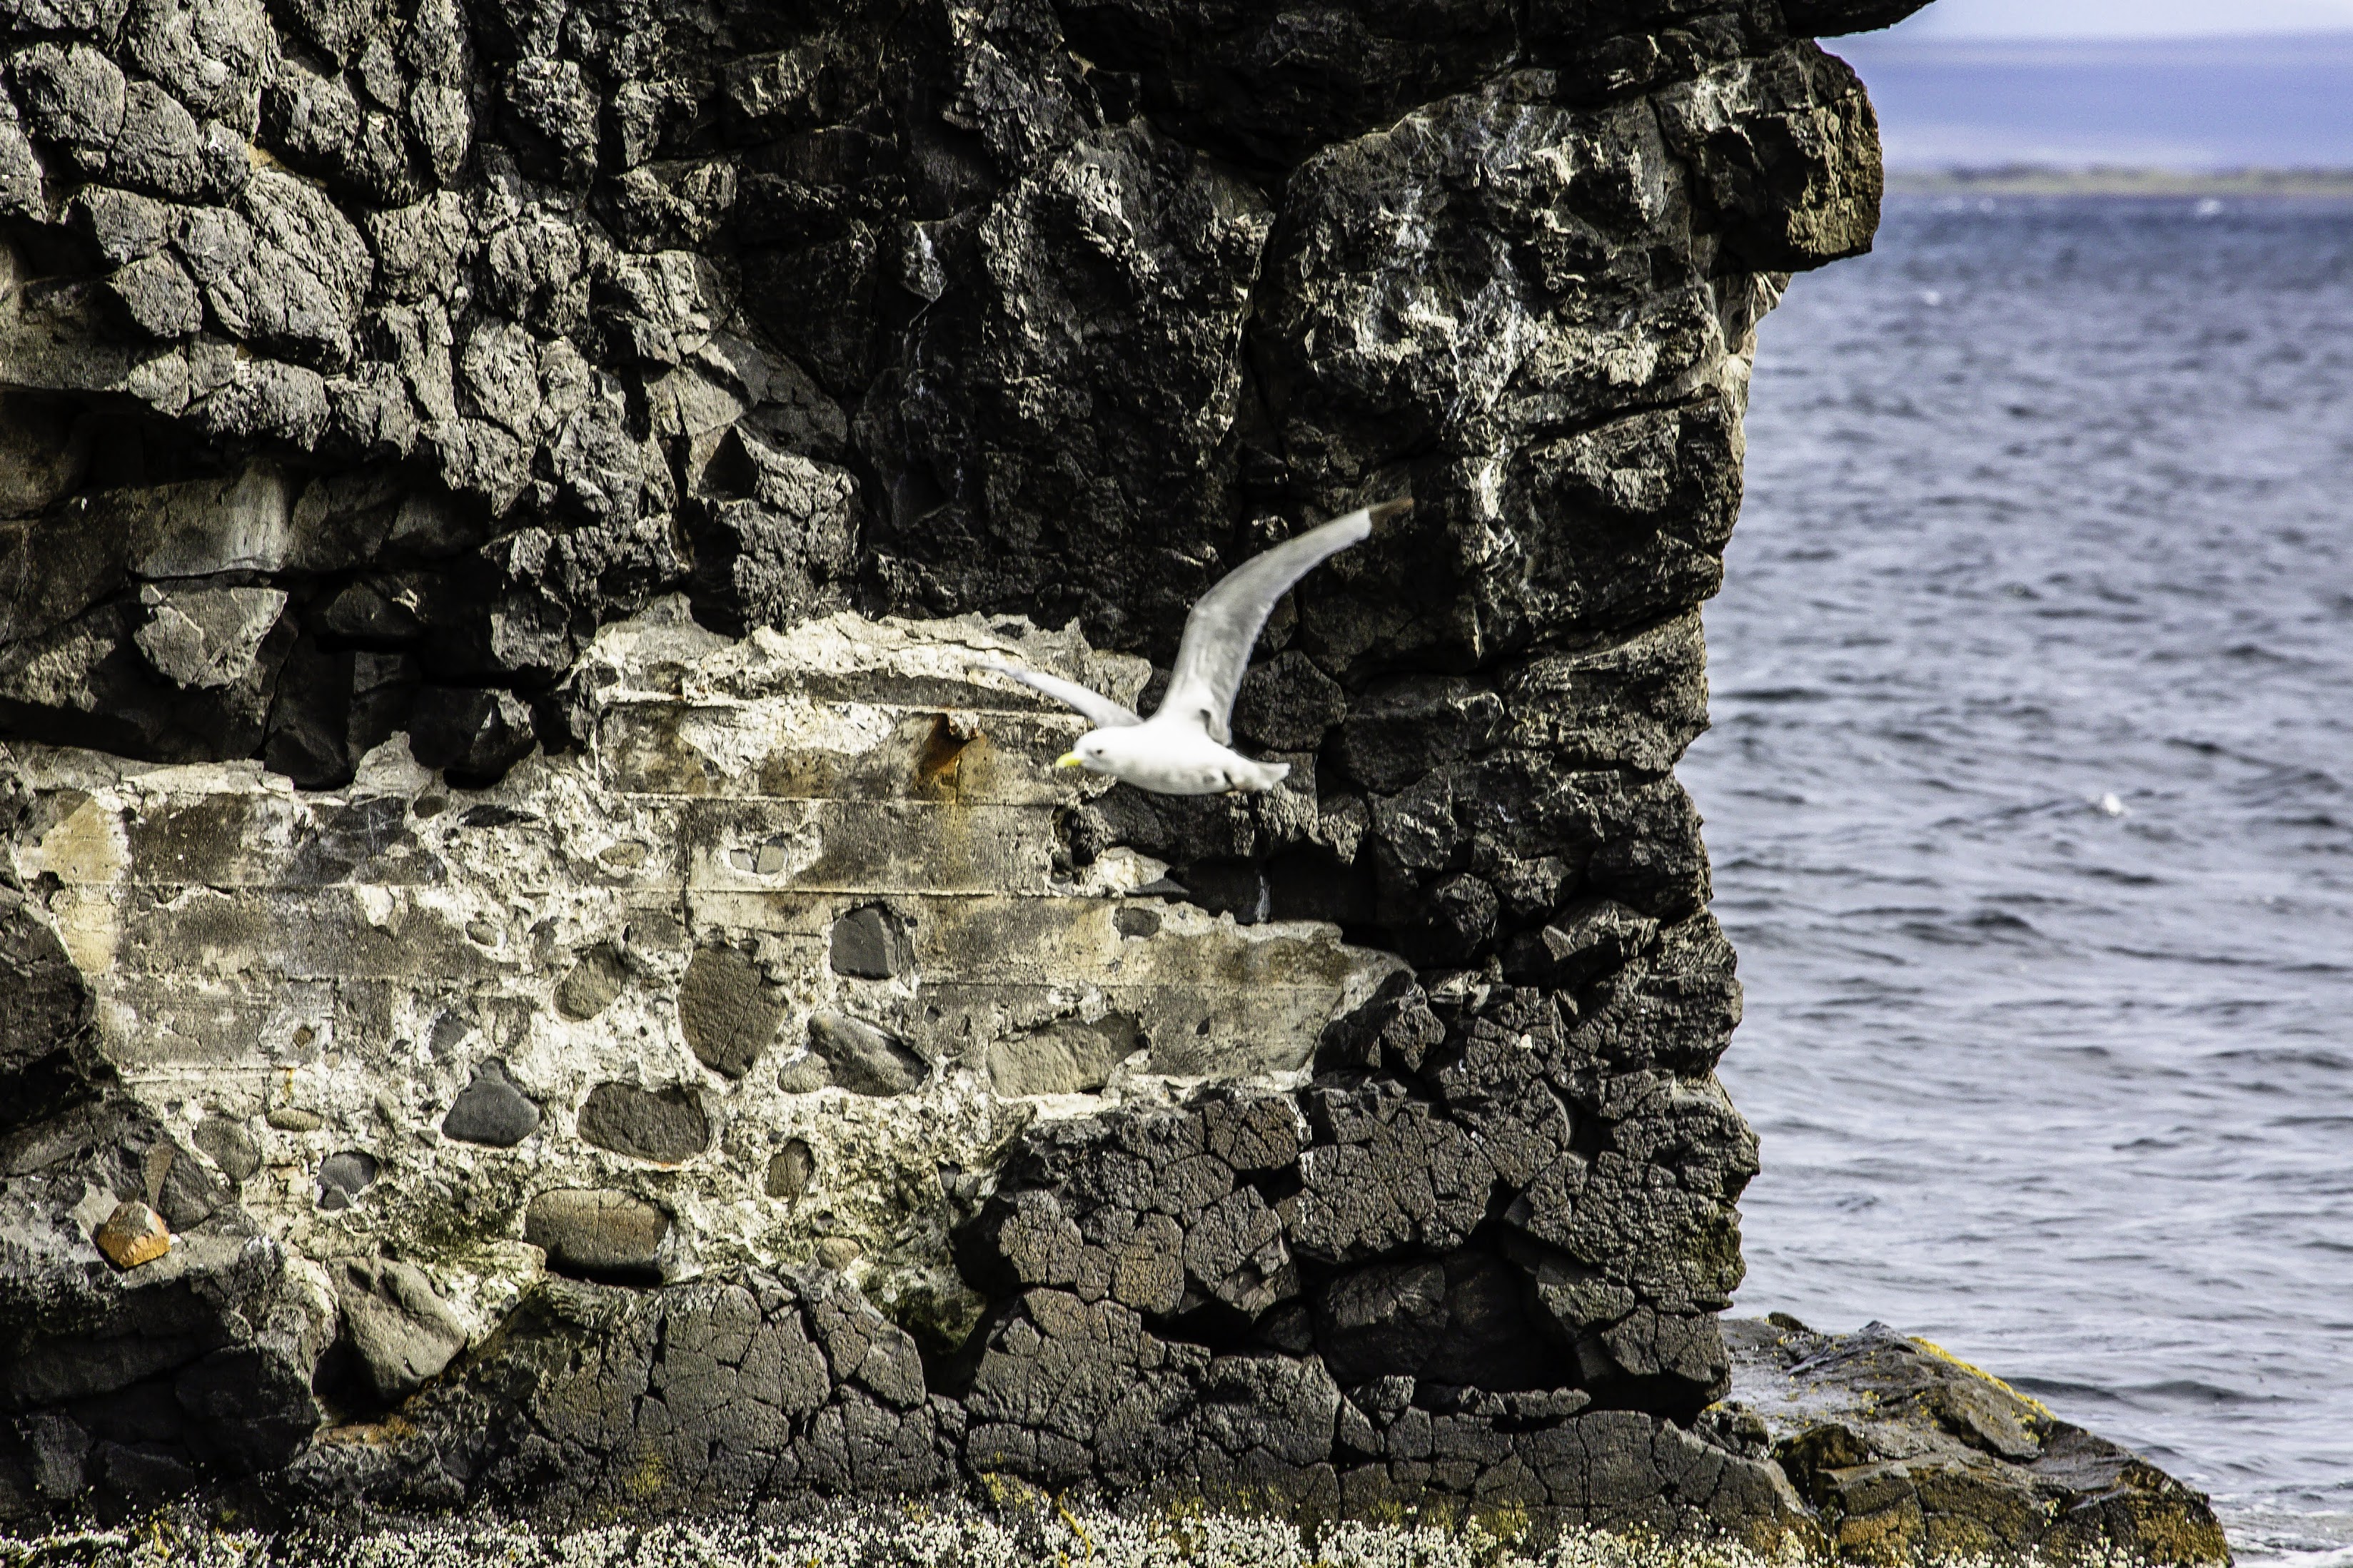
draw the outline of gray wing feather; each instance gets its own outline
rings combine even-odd
[[[1159,711],[1197,715],[1208,733],[1221,744],[1230,743],[1230,714],[1238,689],[1263,625],[1283,594],[1324,559],[1368,537],[1375,513],[1403,510],[1399,502],[1350,512],[1262,552],[1229,573],[1198,602],[1188,616],[1167,693]]]
[[[980,660],[977,665],[1029,687],[1079,711],[1100,729],[1135,725],[1143,722],[1139,715],[1113,700],[1079,684],[1054,676],[1017,668],[994,660]]]

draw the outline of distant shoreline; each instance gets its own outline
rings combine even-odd
[[[2102,167],[2073,169],[2028,165],[2011,165],[1979,169],[1890,169],[1886,174],[1886,191],[1892,195],[2110,195],[2207,197],[2353,197],[2353,169],[2245,169],[2202,172],[2142,168]]]

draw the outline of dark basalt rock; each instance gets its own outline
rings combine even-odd
[[[552,1269],[588,1279],[615,1279],[646,1282],[659,1281],[658,1253],[671,1226],[669,1217],[655,1206],[621,1192],[588,1189],[556,1189],[540,1193],[532,1201],[524,1217],[523,1238],[546,1250]]]
[[[927,1062],[888,1032],[863,1021],[832,1013],[813,1014],[808,1022],[808,1049],[830,1068],[829,1081],[860,1095],[884,1097],[903,1094],[914,1089],[930,1071]]]
[[[263,1156],[259,1142],[243,1123],[222,1117],[212,1115],[198,1124],[192,1140],[233,1182],[241,1182],[252,1176],[260,1167]]]
[[[294,1305],[309,1289],[282,1248],[265,1237],[142,1105],[119,1092],[75,1052],[90,998],[78,975],[43,993],[44,1006],[3,1014],[9,1033],[0,1040],[39,1070],[15,1085],[45,1084],[55,1097],[48,1110],[0,1137],[0,1317],[7,1324],[8,1353],[0,1360],[0,1404],[19,1415],[0,1445],[0,1509],[11,1524],[57,1505],[148,1506],[195,1483],[200,1474],[226,1478],[283,1470],[322,1420],[310,1382],[325,1346]],[[77,1211],[94,1184],[121,1203],[144,1202],[171,1225],[174,1245],[164,1257],[123,1271],[103,1265]],[[45,1265],[54,1258],[76,1260],[63,1272]]]
[[[2062,1560],[2116,1551],[2138,1562],[2216,1564],[2229,1561],[2228,1545],[2206,1500],[2126,1449],[2053,1416],[2046,1407],[1935,1346],[1874,1323],[1851,1334],[1824,1334],[1778,1313],[1769,1320],[1730,1320],[1725,1324],[1733,1356],[1733,1402],[1720,1408],[1717,1426],[1758,1453],[1770,1452],[1820,1517],[1833,1548],[1845,1558],[1883,1563],[1931,1563],[1964,1557],[2018,1558],[2039,1552]]]
[[[807,1191],[815,1174],[814,1152],[804,1140],[795,1138],[789,1140],[770,1157],[764,1187],[768,1196],[794,1200]]]
[[[478,1491],[549,1521],[591,1521],[634,1497],[636,1508],[721,1510],[787,1492],[924,1492],[946,1481],[958,1423],[947,1403],[928,1398],[915,1342],[837,1278],[813,1272],[789,1280],[762,1274],[645,1292],[558,1279],[537,1289],[505,1326],[495,1351],[428,1391],[406,1408],[427,1434],[498,1414],[470,1442]],[[614,1385],[636,1390],[628,1400],[602,1397]]]
[[[834,922],[829,935],[828,963],[835,973],[872,980],[894,979],[913,966],[912,942],[902,922],[884,908],[868,905],[847,913]]]
[[[1232,718],[1234,730],[1247,743],[1267,750],[1290,752],[1316,751],[1327,731],[1348,714],[1347,693],[1302,652],[1288,650],[1248,672],[1239,690]]]
[[[492,1147],[513,1147],[537,1131],[543,1115],[538,1105],[514,1082],[504,1062],[491,1058],[479,1065],[466,1089],[458,1095],[442,1119],[441,1131],[444,1136]]]
[[[742,1078],[774,1038],[785,1015],[782,1005],[772,995],[760,970],[748,956],[732,948],[703,948],[697,951],[681,984],[678,1003],[680,1019],[690,1047],[705,1066],[730,1078]],[[594,1001],[593,994],[581,997],[582,1002]]]
[[[78,1051],[90,1020],[92,1003],[89,990],[49,924],[37,917],[18,890],[0,886],[0,1079],[12,1091],[0,1098],[0,1131],[44,1118],[77,1091],[87,1068]]]
[[[476,784],[495,780],[530,752],[535,742],[533,719],[530,708],[511,691],[470,687],[425,686],[418,690],[410,720],[410,748],[417,760],[427,766],[447,771],[453,784]]]
[[[412,1266],[385,1258],[347,1260],[334,1281],[348,1346],[373,1395],[385,1404],[397,1402],[439,1373],[466,1344],[467,1333],[423,1273]]]
[[[1410,1379],[1429,1359],[1447,1330],[1445,1268],[1437,1261],[1426,1259],[1418,1263],[1375,1265],[1334,1278],[1318,1299],[1319,1340],[1326,1364],[1343,1384],[1366,1382],[1394,1374]]]
[[[609,944],[600,943],[584,951],[556,991],[554,1000],[559,1010],[570,1019],[584,1020],[596,1016],[619,995],[628,984],[628,972],[620,953]]]
[[[318,1207],[331,1211],[347,1207],[375,1181],[381,1167],[374,1155],[363,1151],[343,1151],[327,1156],[322,1163],[318,1173]]]
[[[695,1094],[680,1085],[652,1092],[631,1085],[607,1081],[595,1086],[583,1103],[575,1125],[579,1136],[587,1142],[629,1157],[661,1163],[674,1163],[702,1152],[710,1145],[710,1124]]]

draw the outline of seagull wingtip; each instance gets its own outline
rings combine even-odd
[[[1370,506],[1366,510],[1368,521],[1376,526],[1396,516],[1412,509],[1415,503],[1410,496],[1398,498]]]

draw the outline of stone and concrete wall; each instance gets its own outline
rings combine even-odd
[[[1706,721],[1700,620],[1736,511],[1752,330],[1790,274],[1867,247],[1880,193],[1874,127],[1861,85],[1810,37],[1895,20],[1905,0],[1424,1],[1269,8],[1203,0],[670,5],[651,0],[23,0],[0,12],[0,1519],[21,1523],[192,1493],[277,1510],[496,1505],[557,1521],[951,1487],[982,1476],[1364,1514],[1425,1500],[1772,1542],[1818,1537],[1821,1509],[1717,1402],[1753,1139],[1711,1074],[1740,1007],[1677,757]],[[1190,601],[1236,563],[1313,521],[1398,493],[1417,505],[1309,579],[1273,618],[1235,728],[1292,775],[1265,797],[1172,802],[1049,768],[1079,723],[974,663],[1011,658],[1148,702]]]
[[[1330,925],[1215,918],[1175,894],[1139,895],[1166,867],[1123,849],[1072,867],[1055,824],[1103,784],[1040,765],[1084,726],[970,664],[980,657],[1070,663],[1132,693],[1149,668],[1048,636],[1007,638],[975,620],[871,623],[844,613],[736,642],[695,626],[675,600],[598,634],[582,661],[582,747],[522,763],[489,789],[451,792],[392,742],[340,790],[302,792],[253,763],[163,765],[21,745],[15,757],[42,818],[18,835],[20,873],[44,886],[59,940],[95,995],[99,1045],[120,1081],[304,1258],[415,1258],[476,1340],[502,1318],[539,1268],[645,1284],[823,1258],[897,1314],[961,1338],[986,1306],[951,1261],[948,1235],[1014,1135],[1034,1118],[1092,1117],[1116,1104],[1172,1102],[1221,1080],[1302,1088],[1324,1024],[1408,970],[1396,956],[1344,943]]]

